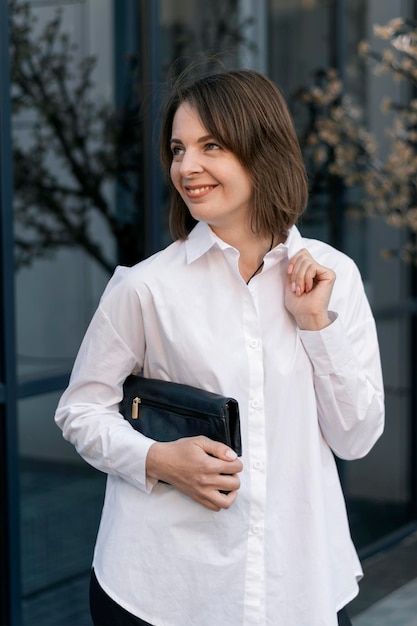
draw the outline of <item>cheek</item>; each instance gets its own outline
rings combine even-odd
[[[172,162],[170,168],[170,177],[173,183],[174,183],[175,171],[175,166],[174,162]]]
[[[178,191],[179,189],[180,179],[178,166],[174,161],[171,165],[170,170],[170,177],[173,184]]]
[[[247,174],[242,172],[239,177],[235,176],[236,186],[242,195],[243,196],[247,196],[252,197],[253,193],[253,186]]]

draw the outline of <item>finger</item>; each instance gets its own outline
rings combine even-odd
[[[208,508],[215,511],[219,511],[222,509],[226,509],[230,508],[235,501],[237,497],[237,491],[224,492],[220,491],[213,491],[210,497],[204,497],[199,500],[199,502]]]
[[[292,291],[298,295],[300,295],[305,292],[309,292],[313,288],[315,275],[316,275],[316,265],[309,259],[299,259],[296,263],[290,278]]]
[[[238,458],[237,454],[233,449],[222,443],[215,441],[204,436],[200,436],[196,439],[200,440],[200,444],[206,453],[224,461],[230,462],[234,461]]]
[[[306,258],[312,259],[312,257],[310,253],[309,253],[307,249],[304,248],[299,251],[292,257],[289,260],[288,270],[288,274],[292,274],[294,270],[296,264]]]
[[[333,284],[336,277],[334,271],[321,265],[314,261],[307,263],[307,260],[299,271],[303,274],[305,292],[309,292],[320,283],[326,283]]]
[[[233,462],[226,462],[211,456],[206,456],[206,462],[201,464],[201,471],[200,475],[207,485],[213,486],[217,489],[224,489],[224,477],[231,477],[236,476],[243,470],[243,465],[240,459],[237,459]],[[240,482],[237,482],[237,487],[233,483],[229,488],[231,489],[238,488]]]
[[[233,492],[237,492],[240,488],[240,481],[237,475],[217,475],[212,482],[210,480],[210,489],[205,485],[200,485],[201,490],[200,493],[205,494],[211,494],[214,500],[218,505],[218,500],[217,493],[228,495]],[[224,504],[230,505],[231,502],[229,498]]]
[[[295,260],[292,275],[295,276],[305,273],[306,268],[311,264],[315,264],[315,261],[310,256],[306,256],[304,255],[299,257]]]
[[[292,267],[292,271],[290,276],[291,286],[291,290],[298,295],[305,293],[309,293],[319,281],[326,280],[333,281],[335,276],[333,271],[320,265],[308,254],[301,253],[295,256],[290,264]]]
[[[224,474],[219,476],[218,486],[218,490],[228,492],[232,491],[236,491],[240,489],[240,480],[237,474],[229,475]]]
[[[305,263],[303,270],[304,272],[304,288],[306,293],[310,292],[313,288],[315,279],[317,278],[318,268],[317,264],[311,261],[310,263]]]
[[[303,259],[306,258],[312,259],[312,257],[308,250],[304,248],[297,252],[294,256],[289,259],[289,268],[291,265],[293,266],[298,262]]]
[[[308,267],[313,267],[317,277],[320,280],[327,280],[325,279],[334,280],[335,278],[335,273],[330,269],[319,264],[306,249],[302,249],[290,259],[287,272],[294,280],[297,275],[305,273]]]
[[[220,492],[219,494],[219,498],[218,503],[220,508],[222,509],[226,509],[230,508],[233,503],[234,503],[237,497],[237,491],[232,491],[225,493]]]
[[[231,476],[222,475],[210,476],[205,475],[198,478],[192,489],[184,491],[186,493],[196,501],[213,510],[219,510],[222,508],[229,508],[236,499],[238,490],[240,486],[240,481],[237,475]]]
[[[313,260],[310,254],[305,249],[301,249],[295,256],[290,259],[288,267],[288,275],[290,278],[290,286],[292,291],[298,295],[304,292],[305,286],[305,276],[306,268],[310,265]]]

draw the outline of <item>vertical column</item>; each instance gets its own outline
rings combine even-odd
[[[0,623],[12,625],[20,624],[20,557],[19,538],[20,534],[18,509],[19,503],[16,410],[15,336],[14,323],[14,278],[13,253],[12,173],[10,83],[9,38],[8,25],[8,3],[1,0],[0,5],[0,465]]]
[[[411,328],[411,335],[410,374],[411,402],[410,403],[411,421],[410,454],[411,458],[410,477],[411,503],[411,515],[416,522],[417,518],[417,386],[415,383],[417,376],[417,265],[413,265],[410,272],[410,295],[414,303],[413,311],[410,322]],[[417,20],[417,7],[415,2],[410,2],[410,16],[413,20]],[[409,98],[417,99],[417,88],[414,82]],[[417,237],[416,233],[410,233],[410,237],[416,241]]]
[[[144,98],[142,105],[144,136],[143,154],[144,172],[144,188],[145,244],[145,256],[148,256],[160,248],[162,237],[161,229],[162,199],[162,191],[163,187],[162,174],[159,162],[159,133],[160,79],[161,70],[160,49],[162,43],[160,39],[159,0],[142,3],[142,20],[141,27],[143,67],[143,90]]]
[[[343,80],[345,71],[346,59],[347,34],[346,29],[346,10],[347,12],[346,0],[335,0],[331,5],[330,9],[331,13],[330,18],[330,32],[333,35],[329,37],[329,66],[336,69]],[[345,192],[343,182],[337,177],[329,174],[329,204],[330,232],[331,242],[336,248],[344,250],[344,200]]]
[[[257,70],[263,73],[267,73],[267,4],[266,0],[240,0],[239,13],[240,23],[245,22],[245,20],[252,20],[245,32],[245,41],[240,48],[240,62],[242,67]],[[256,46],[253,50],[248,44],[252,43]]]

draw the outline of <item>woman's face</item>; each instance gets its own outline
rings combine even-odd
[[[171,144],[172,158],[170,173],[173,184],[183,199],[191,214],[196,220],[207,222],[218,235],[231,229],[250,228],[251,211],[253,190],[249,175],[235,155],[218,144],[204,127],[196,110],[186,102],[178,107],[173,119]]]

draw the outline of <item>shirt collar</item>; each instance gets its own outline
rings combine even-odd
[[[203,222],[198,222],[188,236],[187,240],[185,241],[187,262],[189,264],[201,257],[210,249],[221,242],[226,246],[228,246],[215,235],[207,223]]]
[[[198,222],[189,235],[185,242],[186,250],[187,262],[191,263],[201,257],[210,249],[215,245],[222,249],[231,248],[231,246],[216,236],[207,223],[203,222]],[[292,258],[297,252],[305,246],[303,239],[297,227],[294,226],[289,229],[289,233],[285,242],[275,247],[274,250],[279,251],[287,250],[288,258]]]
[[[289,260],[298,252],[306,246],[300,232],[296,226],[292,226],[289,230],[288,237],[284,243],[280,244],[276,247],[277,250],[286,249]]]

